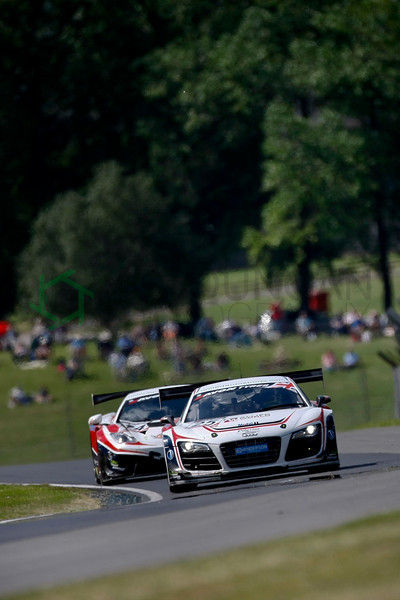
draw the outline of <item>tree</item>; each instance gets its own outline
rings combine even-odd
[[[190,298],[190,290],[187,286],[189,262],[187,258],[193,240],[183,213],[175,212],[171,215],[172,202],[158,193],[147,174],[125,175],[121,166],[112,162],[104,164],[97,169],[85,192],[70,192],[60,195],[53,204],[42,212],[36,222],[31,240],[20,259],[21,286],[20,290],[21,302],[27,308],[29,301],[37,302],[39,279],[40,275],[47,281],[70,269],[75,270],[77,282],[92,292],[94,297],[86,303],[85,314],[94,316],[109,325],[125,316],[129,310],[153,307],[171,307],[185,304]],[[46,310],[55,315],[68,315],[76,310],[76,297],[73,290],[54,285],[46,297]]]
[[[399,120],[396,106],[399,93],[398,62],[400,43],[398,24],[400,14],[398,3],[391,0],[363,0],[357,3],[339,0],[326,6],[316,3],[307,7],[308,19],[300,21],[304,27],[293,26],[289,34],[282,69],[284,84],[267,110],[266,127],[264,187],[271,193],[271,199],[264,210],[263,232],[247,232],[245,243],[251,249],[253,258],[262,261],[271,275],[283,267],[296,268],[301,304],[304,308],[311,282],[310,266],[313,261],[329,260],[347,249],[362,250],[369,261],[376,256],[375,264],[382,276],[385,294],[384,307],[391,304],[391,288],[388,255],[390,247],[395,248],[399,221]]]
[[[58,193],[81,188],[88,180],[88,175],[97,164],[107,160],[117,160],[130,167],[132,172],[146,168],[146,150],[144,141],[137,133],[135,121],[147,111],[138,81],[143,69],[143,59],[153,48],[164,45],[174,34],[175,25],[169,18],[169,0],[153,3],[142,0],[116,0],[111,4],[89,0],[3,0],[0,4],[0,68],[2,85],[0,91],[0,176],[2,184],[2,197],[0,266],[3,292],[0,299],[0,315],[12,309],[15,298],[15,258],[29,239],[30,228],[40,209],[50,203]]]
[[[286,70],[289,79],[300,89],[306,89],[318,106],[328,106],[342,114],[344,126],[356,133],[363,141],[363,164],[365,168],[360,193],[359,211],[354,222],[364,223],[364,235],[360,230],[358,238],[364,249],[368,262],[373,265],[382,278],[384,295],[382,307],[387,308],[392,305],[393,295],[389,263],[389,250],[397,250],[400,228],[400,205],[399,201],[400,185],[400,120],[398,110],[398,100],[400,92],[399,64],[400,48],[400,33],[398,25],[400,17],[400,5],[394,0],[362,0],[356,3],[341,0],[315,11],[312,20],[315,31],[307,38],[294,40],[292,46],[292,58]]]
[[[272,98],[280,61],[270,59],[268,42],[269,30],[269,13],[254,2],[236,2],[233,11],[231,3],[220,3],[216,9],[214,2],[176,4],[176,19],[182,29],[182,35],[161,49],[157,49],[147,57],[143,83],[144,94],[148,101],[150,118],[140,121],[140,130],[149,143],[149,167],[161,189],[181,203],[188,215],[191,231],[202,242],[192,253],[194,276],[198,283],[197,302],[200,297],[201,283],[204,276],[215,264],[222,264],[239,246],[244,224],[256,224],[264,197],[260,190],[261,174],[260,170],[263,115],[268,102]],[[193,26],[194,13],[198,11],[202,14],[200,25]]]
[[[357,204],[362,172],[358,158],[363,145],[359,137],[346,131],[343,127],[341,116],[329,110],[322,110],[311,118],[298,114],[292,106],[281,101],[274,101],[269,107],[265,124],[265,162],[264,185],[272,197],[263,209],[261,229],[247,229],[243,240],[253,261],[264,266],[269,284],[277,277],[289,272],[293,275],[298,293],[300,308],[307,309],[313,279],[312,270],[313,264],[329,265],[333,259],[342,253],[347,244],[349,232],[354,233],[354,208]]]

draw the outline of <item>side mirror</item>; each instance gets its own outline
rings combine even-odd
[[[331,398],[330,396],[322,395],[318,395],[316,398],[317,402],[317,406],[320,407],[325,404],[327,404],[331,402]]]
[[[102,414],[98,414],[91,416],[89,419],[88,424],[93,426],[98,425],[100,425],[102,421]]]
[[[166,415],[162,417],[161,417],[160,421],[162,425],[168,425],[175,426],[175,422],[173,416],[171,415]]]

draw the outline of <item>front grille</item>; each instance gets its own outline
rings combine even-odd
[[[281,437],[264,437],[262,438],[255,438],[239,440],[232,442],[222,444],[220,448],[223,456],[229,468],[240,468],[266,465],[276,462],[279,458],[281,446]]]
[[[196,453],[192,453],[189,455],[184,455],[182,452],[180,453],[182,462],[184,468],[190,471],[194,471],[221,470],[221,466],[218,460],[214,454],[211,450],[207,450]]]

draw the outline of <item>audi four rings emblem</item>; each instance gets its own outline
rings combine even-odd
[[[258,430],[254,429],[250,430],[244,431],[242,433],[242,437],[254,437],[258,436],[259,433]]]

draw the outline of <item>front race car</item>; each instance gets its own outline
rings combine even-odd
[[[164,446],[170,488],[173,493],[193,489],[200,483],[214,482],[226,479],[299,470],[334,470],[340,467],[336,438],[335,426],[332,411],[325,405],[330,399],[326,396],[318,396],[316,402],[311,402],[295,382],[296,374],[301,381],[322,379],[322,372],[318,369],[313,371],[301,371],[291,374],[293,378],[286,376],[271,376],[241,379],[201,387],[195,390],[180,420],[175,426],[169,425],[164,428]]]
[[[165,474],[165,464],[162,435],[163,419],[166,415],[173,415],[178,418],[193,389],[192,385],[179,386],[180,393],[175,395],[172,402],[165,401],[161,402],[159,392],[160,388],[154,388],[129,392],[119,392],[92,396],[94,405],[110,400],[124,396],[124,399],[116,412],[104,415],[100,414],[93,415],[89,420],[89,426],[94,473],[97,483],[106,484],[134,478],[145,475],[151,475],[159,473]],[[176,390],[176,387],[164,389]]]

